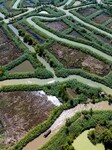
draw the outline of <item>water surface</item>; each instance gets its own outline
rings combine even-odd
[[[105,150],[103,144],[101,144],[93,145],[87,137],[87,136],[90,130],[94,130],[95,129],[92,129],[88,130],[87,130],[80,134],[74,141],[73,145],[75,149],[76,150]]]
[[[9,71],[11,73],[24,72],[33,72],[35,70],[32,65],[28,60],[27,60],[23,62]]]

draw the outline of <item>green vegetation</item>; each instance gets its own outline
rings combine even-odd
[[[5,71],[5,70],[1,65],[0,67],[0,76],[3,76]]]
[[[66,149],[65,146],[66,145],[71,145],[74,139],[85,130],[92,128],[93,128],[98,124],[104,126],[105,126],[105,120],[111,124],[112,120],[112,116],[111,118],[112,112],[110,111],[96,111],[91,115],[90,111],[84,111],[84,112],[76,114],[75,116],[70,119],[69,120],[69,124],[68,122],[68,121],[67,121],[65,126],[61,128],[61,129],[47,144],[42,148],[40,149],[43,150],[54,150],[58,149],[63,150],[64,147],[64,150]],[[80,116],[84,115],[83,116],[83,117]],[[53,146],[56,145],[56,147]]]
[[[108,35],[112,33],[111,26],[112,22],[111,15],[112,12],[110,4],[112,4],[110,0],[106,1],[105,4],[96,4],[96,0],[80,0],[80,4],[76,6],[74,5],[76,1],[61,0],[28,0],[30,1],[21,0],[18,5],[18,9],[12,9],[12,7],[17,0],[1,0],[0,7],[0,11],[5,15],[5,19],[10,19],[6,20],[0,18],[1,22],[0,27],[1,32],[0,41],[0,55],[2,55],[1,60],[9,60],[8,62],[2,65],[0,63],[0,81],[10,79],[37,78],[36,83],[34,84],[19,84],[19,79],[17,85],[5,86],[1,86],[0,92],[23,91],[35,91],[42,90],[46,92],[47,94],[55,96],[59,99],[62,105],[54,109],[49,117],[46,121],[30,130],[24,137],[9,149],[12,150],[22,150],[25,145],[36,138],[44,132],[49,129],[49,128],[64,110],[72,108],[80,104],[87,104],[91,102],[93,104],[106,100],[110,106],[112,103],[112,96],[104,94],[101,88],[93,88],[87,85],[81,83],[76,80],[68,80],[65,82],[53,82],[56,81],[61,81],[57,78],[65,78],[71,75],[77,75],[105,85],[112,88],[112,63],[111,59],[112,53],[112,37]],[[87,135],[93,144],[102,143],[105,147],[105,149],[111,150],[112,140],[112,111],[93,111],[91,108],[89,111],[85,111],[78,113],[70,119],[67,119],[65,124],[58,133],[51,138],[50,141],[40,150],[74,150],[73,141],[84,131],[91,128],[96,128]],[[34,69],[33,71],[24,72],[18,72],[16,71],[12,73],[10,71],[25,61],[28,61]],[[57,42],[53,37],[49,37],[46,33],[37,29],[26,20],[30,17],[32,17],[32,21],[39,26],[57,36]],[[18,29],[19,36],[16,36],[8,26],[9,22]],[[6,52],[10,49],[15,51],[8,59],[5,55],[9,56],[12,51],[8,53]],[[68,44],[67,40],[77,42],[77,44]],[[85,22],[85,24],[76,18],[73,16],[75,16]],[[107,35],[100,31],[99,29],[103,30],[108,34]],[[62,42],[58,40],[62,38],[66,40]],[[38,79],[44,79],[41,84]],[[26,79],[26,81],[30,83],[30,79]],[[12,58],[17,51],[16,57]],[[27,47],[32,47],[32,51]],[[1,127],[0,129],[0,135],[2,132]],[[27,11],[29,11],[25,14],[21,14]],[[21,16],[13,17],[20,14]],[[101,55],[101,51],[105,55]],[[98,21],[97,17],[101,18]],[[46,85],[43,84],[45,80]],[[0,119],[0,126],[2,123]],[[94,52],[95,48],[97,52]],[[108,60],[108,55],[110,56]],[[42,59],[38,58],[42,57]]]
[[[22,51],[24,52],[24,54],[15,60],[12,61],[3,67],[1,67],[1,73],[0,80],[10,79],[25,78],[35,77],[43,79],[48,78],[54,77],[53,76],[53,74],[44,67],[43,64],[41,64],[37,58],[36,53],[32,53],[28,51],[25,45],[21,43],[20,45],[20,40],[16,37],[15,37],[13,32],[10,30],[6,24],[3,24],[2,26],[4,31],[9,38],[10,36],[10,40],[12,40],[17,47]],[[17,73],[9,74],[8,70],[9,71],[10,70],[24,61],[26,60],[29,60],[34,68],[35,68],[35,71],[33,73],[29,72],[25,73]],[[19,33],[22,37],[24,35],[24,39],[25,41],[26,39],[26,43],[27,41],[29,45],[32,45],[34,41],[31,39],[33,38],[27,35],[25,35],[23,34],[25,33],[21,30],[19,30]],[[34,44],[36,44],[35,42]]]
[[[102,143],[104,144],[106,150],[109,149],[107,150],[111,150],[112,148],[112,128],[110,122],[108,125],[107,122],[108,122],[106,119],[105,124],[104,128],[103,126],[98,126],[100,125],[96,126],[95,130],[89,132],[88,137],[91,141],[93,144]]]
[[[12,9],[12,7],[16,1],[17,0],[9,0],[5,1],[7,0],[3,0],[1,1],[0,12],[4,14],[5,14],[5,18],[12,17],[13,17],[22,13],[26,11],[28,9],[23,9],[15,10],[17,9]]]
[[[11,149],[15,150],[17,149],[19,150],[23,148],[26,144],[38,136],[42,133],[47,130],[60,114],[64,109],[67,109],[77,105],[77,104],[81,103],[85,103],[87,99],[87,97],[90,98],[94,97],[96,102],[101,101],[103,100],[102,96],[100,99],[99,94],[100,90],[92,88],[90,88],[90,87],[80,83],[75,80],[73,81],[75,82],[71,81],[66,82],[63,84],[58,83],[46,85],[42,87],[41,85],[40,87],[37,85],[33,85],[27,86],[29,85],[10,86],[4,87],[3,86],[2,91],[6,91],[25,90],[31,90],[29,91],[37,90],[41,90],[41,89],[45,91],[49,94],[55,95],[65,104],[61,106],[57,108],[56,108],[50,116],[48,120],[40,125],[31,130],[27,135],[14,146],[15,147]],[[68,98],[67,102],[64,100],[62,95],[60,95],[61,92],[62,94],[63,88],[66,93],[65,88],[67,87],[72,88],[76,90],[78,95],[80,95],[73,99],[73,104]],[[78,114],[74,117],[78,119],[80,115],[81,114]],[[67,126],[69,125],[69,121],[68,120]],[[92,114],[90,110],[90,115]],[[86,96],[84,96],[85,94],[86,92]],[[51,146],[53,146],[52,144]],[[70,122],[71,124],[71,121]],[[79,131],[78,132],[79,134]]]

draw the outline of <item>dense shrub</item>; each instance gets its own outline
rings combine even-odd
[[[112,120],[112,112],[110,111],[95,111],[91,117],[89,114],[91,113],[88,111],[84,111],[86,112],[82,112],[84,116],[85,116],[89,115],[90,116],[89,120],[85,118],[80,119],[81,115],[80,113],[76,114],[75,116],[70,119],[71,124],[68,129],[69,129],[69,134],[66,134],[66,128],[67,130],[66,126],[62,127],[58,133],[52,138],[51,139],[48,143],[43,146],[44,147],[40,149],[42,150],[54,150],[54,146],[55,144],[58,150],[63,144],[63,146],[67,144],[68,146],[68,138],[72,140],[71,141],[81,134],[83,131],[88,129],[93,128],[98,124],[102,124],[102,120],[108,120],[106,121]]]

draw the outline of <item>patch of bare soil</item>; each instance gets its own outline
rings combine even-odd
[[[48,100],[46,95],[39,95],[36,91],[34,92],[19,91],[15,92],[1,92],[0,95],[0,119],[4,127],[5,131],[6,137],[3,142],[5,146],[10,146],[12,145],[19,140],[31,129],[44,121],[48,118],[51,111],[54,107],[54,105],[50,102]],[[3,146],[3,143],[2,144]]]
[[[108,65],[101,61],[89,55],[78,50],[74,48],[74,49],[64,46],[61,45],[57,43],[52,45],[51,45],[49,49],[48,49],[67,69],[76,69],[78,68],[86,70],[91,73],[97,74],[98,75],[103,76],[109,73],[110,72],[110,68],[109,65]]]
[[[55,21],[51,22],[46,22],[46,24],[47,26],[52,28],[56,30],[57,31],[62,31],[68,28],[68,27],[64,22],[60,21]]]
[[[101,24],[107,21],[112,18],[111,16],[105,13],[102,14],[98,16],[93,19],[92,20],[97,23]]]
[[[0,65],[2,66],[17,58],[23,54],[23,52],[19,49],[16,47],[18,46],[14,46],[16,45],[12,42],[10,40],[7,36],[2,29],[1,27],[0,29]]]
[[[4,33],[1,27],[0,29],[0,45],[7,42],[9,39],[8,38]]]
[[[112,41],[102,36],[98,35],[97,36],[98,38],[104,42],[110,45],[111,47],[112,45]]]
[[[97,9],[92,7],[88,8],[86,8],[76,11],[83,16],[86,16],[84,17],[88,16],[97,11]]]

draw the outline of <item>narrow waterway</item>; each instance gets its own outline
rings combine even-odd
[[[5,17],[5,15],[4,14],[0,12],[0,17],[4,19]]]
[[[62,6],[68,5],[74,0],[69,0]]]
[[[84,104],[81,104],[76,107],[62,112],[62,113],[53,124],[50,128],[52,132],[51,133],[47,138],[45,138],[43,137],[44,133],[42,134],[31,142],[26,145],[23,149],[24,150],[32,150],[30,149],[36,150],[43,146],[44,144],[48,142],[53,135],[58,132],[60,128],[64,125],[67,118],[70,118],[78,112],[82,111],[83,110],[88,110],[91,108],[94,110],[112,110],[112,106],[108,105],[108,102],[101,102],[94,105],[93,104],[89,104],[85,106]],[[78,81],[93,87],[102,88],[102,90],[106,92],[107,94],[111,94],[112,96],[112,89],[100,83],[95,82],[91,80],[87,79],[77,75],[72,75],[66,78],[57,78],[55,75],[53,68],[51,68],[49,64],[42,58],[37,55],[37,57],[41,63],[45,66],[47,70],[51,71],[54,75],[54,78],[48,79],[43,79],[43,80],[35,78],[23,79],[16,79],[1,81],[0,84],[0,88],[4,87],[2,86],[12,85],[27,84],[25,85],[35,84],[42,85],[49,84],[55,82],[63,82],[68,80],[77,79]],[[27,18],[27,21],[36,28],[38,29],[47,35],[55,39],[56,40],[64,42],[69,44],[70,43],[73,45],[77,45],[77,46],[86,48],[90,51],[92,51],[111,61],[112,61],[112,57],[106,54],[101,52],[96,49],[86,45],[61,38],[40,27],[33,22],[31,19],[35,17],[29,17],[31,18]],[[60,7],[58,7],[58,9],[63,11],[68,15],[72,17],[79,22],[100,32],[111,37],[112,37],[112,35],[111,34],[100,29],[83,21],[77,17],[73,15],[68,11],[70,10],[64,10],[64,6],[70,4],[72,0],[68,0],[66,4]],[[34,8],[28,8],[28,11],[14,17],[15,18],[19,17],[28,13],[36,9]],[[14,9],[18,9],[18,6],[21,0],[18,0],[14,3],[13,8]],[[13,31],[15,30],[15,32],[14,33],[20,38],[18,35],[18,30],[17,32],[13,27],[9,26]],[[13,18],[7,18],[9,19],[4,19],[4,22],[9,23],[9,20]],[[34,49],[26,44],[30,51],[34,51]],[[0,14],[0,17],[1,15],[3,19],[6,16],[2,16],[2,14]]]
[[[99,4],[102,4],[102,0],[97,0],[98,5]]]
[[[55,76],[55,73],[52,67],[50,67],[50,65],[41,57],[37,55],[37,59],[46,67],[46,69],[52,72],[54,76],[54,78],[46,79],[29,78],[25,79],[16,79],[1,81],[0,84],[1,89],[4,86],[10,85],[14,85],[27,84],[27,85],[30,84],[34,84],[43,85],[52,83],[57,82],[62,82],[70,80],[75,79],[78,81],[93,87],[99,88],[103,88],[101,89],[108,94],[112,94],[112,89],[100,83],[95,82],[89,79],[87,79],[77,75],[73,75],[69,76],[66,78],[59,78]],[[9,26],[16,35],[23,41],[21,37],[19,37],[18,32],[18,30],[11,25],[9,25]],[[30,51],[30,47],[28,47],[29,49]],[[27,43],[26,46],[28,46]],[[58,38],[57,35],[56,37]]]
[[[95,30],[101,33],[110,37],[112,37],[112,34],[111,34],[96,27],[90,24],[85,22],[76,16],[69,12],[69,10],[65,10],[64,7],[65,5],[62,6],[57,8],[60,10],[64,11],[68,17],[69,16],[70,16],[75,20],[81,23],[82,24],[83,24],[88,27],[90,27],[90,28]],[[71,8],[70,10],[72,10]],[[84,6],[83,5],[83,7],[84,7]],[[73,7],[73,9],[74,9],[74,8]]]
[[[80,48],[80,47],[85,48],[89,51],[91,51],[105,58],[110,61],[112,61],[112,57],[94,48],[90,46],[80,43],[76,42],[63,38],[61,38],[54,34],[45,29],[44,29],[38,25],[34,22],[31,20],[34,18],[39,18],[37,17],[33,16],[35,17],[31,17],[27,18],[27,22],[31,25],[34,26],[34,27],[48,36],[53,38],[54,39],[58,41],[61,41],[65,43],[70,44],[74,46],[76,46]]]
[[[24,150],[29,150],[33,149],[34,150],[38,150],[40,148],[49,141],[54,134],[56,134],[65,123],[66,121],[66,119],[70,118],[76,114],[78,112],[80,112],[84,110],[90,110],[92,108],[94,110],[112,110],[112,105],[108,105],[108,102],[106,101],[102,101],[104,102],[100,102],[95,104],[91,104],[91,103],[86,105],[82,104],[80,104],[75,107],[74,108],[63,111],[61,114],[52,125],[49,129],[51,130],[51,134],[46,138],[44,138],[44,135],[46,132],[42,134],[38,137],[26,145],[23,149]]]
[[[21,0],[16,0],[16,1],[12,7],[12,9],[17,9],[19,4]]]
[[[62,82],[75,79],[80,82],[85,84],[91,86],[91,87],[100,88],[105,92],[108,94],[112,95],[112,89],[100,83],[95,82],[91,80],[87,79],[77,75],[70,75],[72,76],[68,76],[67,78],[58,78],[42,79],[33,78],[21,79],[14,79],[2,81],[0,81],[0,88],[4,87],[2,86],[15,85],[22,85],[20,84],[29,85],[33,84],[36,85],[44,85],[56,82]]]

